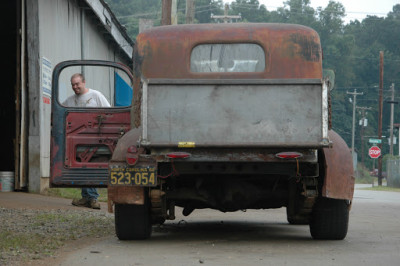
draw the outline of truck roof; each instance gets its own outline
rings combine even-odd
[[[223,24],[201,24],[175,25],[155,27],[143,32],[137,36],[137,42],[134,55],[135,73],[141,73],[144,78],[151,79],[157,78],[166,79],[284,79],[322,79],[322,51],[319,37],[316,31],[308,27],[294,24],[262,23],[225,23]],[[215,73],[195,73],[190,70],[190,59],[192,49],[200,44],[230,44],[232,43],[252,43],[260,45],[264,51],[265,57],[265,68],[263,72]]]

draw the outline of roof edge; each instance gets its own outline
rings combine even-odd
[[[99,19],[106,29],[116,42],[126,54],[129,58],[133,58],[132,57],[134,42],[128,35],[125,30],[123,26],[121,25],[108,5],[104,0],[85,0],[85,1]]]

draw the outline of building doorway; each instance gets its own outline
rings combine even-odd
[[[3,4],[3,16],[0,17],[2,25],[5,25],[3,35],[4,37],[3,42],[4,50],[2,61],[3,66],[2,77],[2,90],[0,98],[0,121],[2,122],[0,144],[1,149],[0,156],[0,172],[14,172],[16,177],[19,176],[19,160],[20,134],[21,114],[20,110],[21,102],[21,37],[24,33],[21,30],[21,23],[22,19],[21,12],[21,1],[5,1]],[[15,178],[15,189],[21,189],[21,183],[19,178]]]

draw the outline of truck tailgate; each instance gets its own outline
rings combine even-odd
[[[319,147],[327,145],[327,127],[328,123],[327,106],[327,89],[320,80],[291,80],[273,81],[259,80],[247,82],[243,81],[227,84],[220,80],[214,82],[210,81],[199,84],[192,84],[188,81],[155,81],[144,84],[142,109],[143,121],[143,137],[145,145],[157,146],[175,146],[181,143],[190,143],[194,146],[218,146],[237,147],[250,146],[273,147]]]

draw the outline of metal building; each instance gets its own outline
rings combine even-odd
[[[2,24],[4,29],[3,40],[4,45],[2,67],[3,92],[0,98],[0,117],[3,122],[1,144],[2,150],[0,164],[0,171],[11,171],[15,173],[15,190],[26,190],[32,192],[40,192],[48,186],[50,151],[51,92],[45,83],[49,81],[49,71],[61,61],[75,59],[96,59],[113,61],[131,65],[131,58],[133,47],[133,42],[128,36],[123,28],[118,22],[104,0],[17,0],[3,2],[3,9]]]

